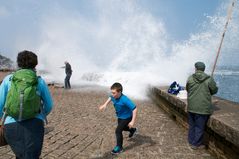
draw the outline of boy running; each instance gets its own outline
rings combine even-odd
[[[131,138],[136,134],[137,130],[138,129],[133,127],[135,123],[137,111],[136,105],[126,96],[122,93],[123,89],[122,85],[119,83],[114,83],[111,87],[111,95],[105,103],[99,107],[99,110],[101,110],[105,109],[110,102],[111,101],[113,102],[115,110],[116,110],[116,114],[118,118],[118,125],[115,131],[117,144],[116,145],[112,151],[111,153],[114,154],[118,154],[122,152],[123,150],[123,136],[122,132],[125,131],[129,131],[129,138]]]

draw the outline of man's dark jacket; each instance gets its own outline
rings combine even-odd
[[[214,79],[202,71],[196,71],[196,73],[195,73],[189,77],[186,85],[186,89],[188,93],[188,111],[192,113],[210,115],[208,114],[212,114],[213,110],[212,109],[212,95],[216,94],[218,90],[218,88]]]
[[[69,75],[73,73],[72,72],[71,65],[68,63],[66,63],[65,68],[65,72],[68,76],[69,73]]]

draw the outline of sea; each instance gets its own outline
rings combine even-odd
[[[219,88],[218,92],[216,96],[232,101],[239,103],[239,66],[221,66],[215,73],[214,77],[217,84]]]

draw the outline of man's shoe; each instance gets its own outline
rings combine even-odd
[[[190,145],[191,149],[196,150],[198,150],[205,149],[205,145],[196,146],[192,145]]]
[[[137,128],[132,128],[134,129],[131,133],[130,131],[129,138],[132,138],[137,134],[138,130]]]
[[[194,150],[197,150],[198,147],[193,145],[190,145],[190,148]]]
[[[205,149],[207,147],[205,145],[202,145],[198,146],[198,149]]]
[[[123,150],[123,148],[119,146],[115,146],[113,150],[112,149],[111,154],[115,155],[120,154]]]

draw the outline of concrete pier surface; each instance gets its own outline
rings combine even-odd
[[[187,131],[185,128],[178,124],[156,105],[149,100],[134,100],[138,107],[138,114],[136,126],[139,130],[139,134],[132,139],[128,139],[128,133],[124,132],[124,152],[117,156],[113,156],[109,153],[115,145],[115,130],[117,122],[113,106],[112,104],[103,112],[98,112],[98,106],[104,102],[108,97],[108,93],[106,89],[95,86],[91,87],[81,87],[76,90],[67,91],[61,88],[57,88],[49,87],[53,96],[55,104],[53,111],[48,117],[48,125],[46,125],[46,132],[42,154],[42,158],[47,159],[62,159],[66,158],[85,159],[108,159],[112,158],[143,159],[149,159],[153,158],[164,159],[211,159],[215,158],[206,150],[192,150],[187,143]],[[0,147],[0,159],[6,159],[15,158],[9,146]]]

